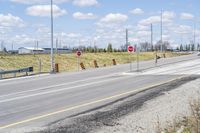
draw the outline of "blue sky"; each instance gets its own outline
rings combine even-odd
[[[118,48],[125,43],[125,29],[128,28],[130,32],[129,41],[133,44],[140,43],[146,41],[150,42],[150,25],[153,24],[154,42],[155,44],[160,38],[160,16],[161,8],[163,11],[163,39],[170,42],[173,47],[177,46],[181,43],[185,44],[194,41],[194,30],[196,35],[196,43],[200,42],[200,28],[199,23],[200,10],[198,7],[200,4],[200,0],[54,0],[54,32],[55,30],[54,38],[58,40],[60,47],[65,46],[74,47],[80,45],[91,46],[95,45],[98,47],[106,47],[108,43],[112,43],[114,47]],[[34,47],[37,39],[40,47],[50,47],[50,0],[0,0],[0,42],[9,49],[11,48],[11,44],[13,43],[15,48],[24,46],[29,47]],[[195,23],[196,28],[193,27]]]

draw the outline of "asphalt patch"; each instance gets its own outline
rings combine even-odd
[[[194,75],[192,76],[186,77],[179,79],[173,81],[165,84],[150,88],[148,90],[135,94],[130,95],[126,97],[122,98],[108,104],[77,114],[67,117],[63,119],[47,125],[47,129],[43,131],[37,132],[35,133],[85,133],[94,132],[104,126],[112,126],[119,125],[119,123],[117,122],[120,118],[136,111],[143,106],[145,102],[153,99],[164,94],[169,91],[177,88],[182,85],[186,83],[197,79],[200,78],[199,76]],[[107,107],[111,107],[107,110],[99,110],[105,108]],[[68,119],[69,119],[65,124],[64,121]]]

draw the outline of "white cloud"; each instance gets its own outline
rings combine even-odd
[[[76,19],[83,19],[81,20],[90,19],[95,19],[98,17],[92,13],[85,13],[77,12],[73,14],[73,17]]]
[[[166,35],[162,35],[163,40],[165,41],[169,41],[171,37],[170,36],[169,34],[164,34]]]
[[[25,26],[24,22],[20,17],[14,16],[11,14],[6,15],[2,14],[0,14],[0,26],[5,27],[21,27]]]
[[[127,21],[128,20],[128,16],[123,14],[118,13],[116,14],[111,13],[105,16],[105,17],[100,20],[100,22],[107,23],[122,23]]]
[[[50,0],[10,0],[13,2],[24,4],[30,5],[37,4],[50,4]],[[53,2],[57,4],[64,3],[69,1],[71,0],[54,0]]]
[[[137,33],[138,37],[143,37],[150,36],[151,32],[150,34],[150,31],[138,31]]]
[[[158,23],[162,22],[161,21],[161,17],[159,16],[152,16],[146,19],[142,19],[144,20],[139,21],[139,25],[148,25]],[[173,21],[171,19],[167,18],[163,18],[163,23],[167,23],[165,24],[170,23]]]
[[[27,14],[31,16],[39,16],[41,17],[50,16],[51,10],[51,6],[49,5],[36,5],[34,6],[28,7],[26,10]],[[53,10],[55,18],[56,17],[61,16],[67,14],[67,11],[63,9],[60,9],[57,5],[53,5]]]
[[[61,35],[62,37],[73,38],[80,38],[82,35],[78,33],[66,33],[62,32]]]
[[[140,15],[144,13],[144,11],[142,9],[138,8],[132,10],[129,12],[135,15]]]
[[[150,16],[150,17],[146,19],[140,20],[138,24],[140,25],[144,25],[142,26],[153,24],[162,22],[161,21],[161,16]],[[173,18],[175,18],[176,14],[173,12],[169,11],[165,11],[164,13],[163,11],[163,17],[162,15],[163,19],[163,23],[166,24],[172,23]]]
[[[149,25],[153,23],[159,23],[161,21],[161,17],[159,16],[152,16],[146,19],[141,20],[139,21],[139,25]]]
[[[180,18],[184,20],[190,20],[194,18],[194,15],[193,15],[189,13],[181,13]]]
[[[178,26],[174,26],[173,29],[173,30],[175,33],[184,34],[192,33],[193,32],[193,28],[191,26],[185,25],[176,25]]]
[[[81,7],[85,7],[94,6],[98,4],[98,1],[96,0],[74,0],[73,3],[75,5]]]
[[[35,38],[34,40],[32,37],[25,34],[20,34],[22,35],[17,35],[11,39],[16,43],[14,44],[27,46],[33,47],[35,42]]]
[[[149,28],[149,26],[143,25],[138,24],[137,27],[138,30],[148,30]]]
[[[42,26],[40,27],[38,27],[37,32],[40,33],[44,34],[49,33],[50,33],[51,29],[50,31],[50,28]]]
[[[173,19],[176,15],[174,12],[170,11],[167,11],[163,12],[163,18],[166,19]]]

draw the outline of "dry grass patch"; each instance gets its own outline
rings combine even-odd
[[[44,54],[40,54],[42,55],[1,55],[0,58],[0,69],[5,70],[11,70],[23,68],[33,66],[34,68],[34,73],[38,73],[39,71],[39,59],[41,59],[42,63],[42,72],[49,72],[50,70],[50,55]],[[81,57],[81,62],[83,62],[86,68],[94,68],[93,60],[97,60],[98,66],[103,67],[105,63],[107,67],[108,66],[112,65],[112,59],[116,59],[117,64],[123,64],[128,63],[131,61],[135,61],[136,59],[136,53],[130,55],[130,54],[126,52],[122,53],[123,52],[119,52],[115,53],[84,53]],[[77,60],[76,56],[73,52],[72,54],[67,54],[55,55],[55,62],[59,64],[60,70],[62,72],[76,71],[77,69]],[[143,52],[145,53],[140,53],[140,60],[149,60],[154,58],[155,57],[155,53],[151,52]],[[174,53],[168,52],[170,53],[166,53],[166,57],[170,57],[184,55],[182,54]]]

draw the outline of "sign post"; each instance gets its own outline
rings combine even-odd
[[[140,51],[138,45],[136,45],[137,57],[137,72],[139,72],[139,53]]]
[[[128,47],[128,51],[129,53],[133,53],[135,50],[135,48],[133,46],[129,45]],[[132,67],[131,54],[130,55],[130,73],[132,71]]]
[[[77,57],[77,66],[78,72],[80,69],[80,57],[82,54],[82,52],[81,51],[77,51],[76,53]]]

